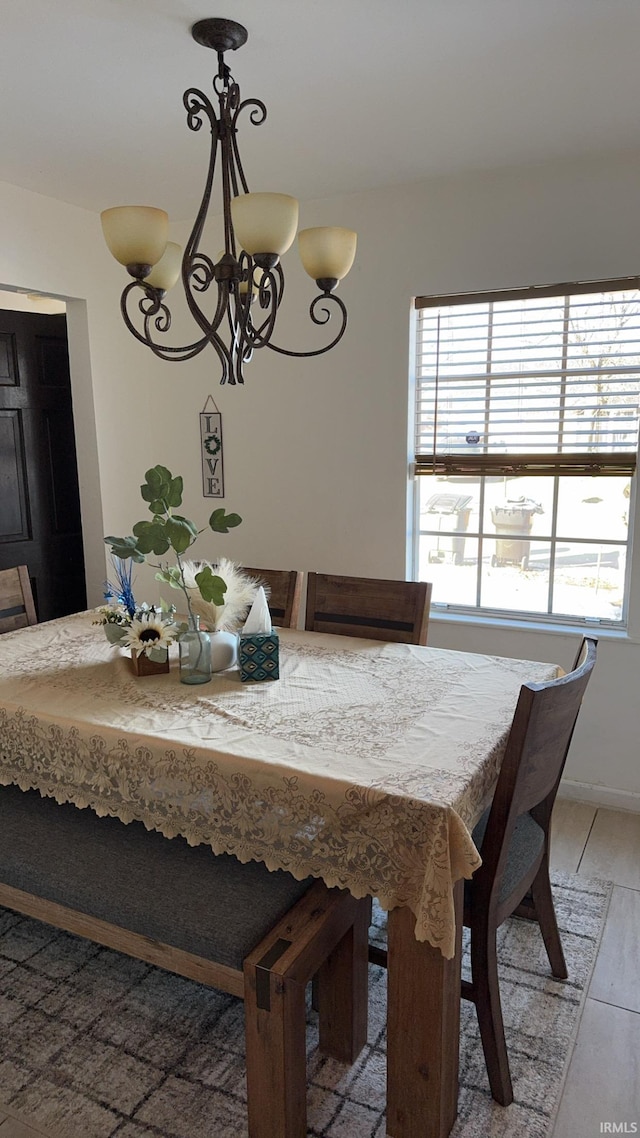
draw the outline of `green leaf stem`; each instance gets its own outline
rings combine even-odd
[[[156,580],[183,591],[190,613],[191,607],[182,567],[181,557],[193,544],[201,532],[193,521],[172,511],[182,504],[183,480],[181,476],[173,476],[169,469],[161,465],[156,465],[145,472],[145,481],[140,487],[142,499],[148,504],[153,519],[136,521],[131,535],[126,537],[109,536],[104,539],[113,555],[124,560],[129,558],[138,563],[143,563],[151,557],[161,558],[171,549],[176,553],[177,565],[156,564]],[[227,586],[223,579],[214,574],[207,565],[194,576],[202,599],[217,606],[223,605]],[[236,513],[226,514],[223,507],[213,510],[208,523],[212,532],[225,533],[241,524],[242,518]]]
[[[221,577],[213,574],[210,566],[206,566],[195,575],[195,579],[202,597],[206,602],[212,603],[217,606],[223,605],[225,600],[224,595],[227,589],[227,585]]]
[[[209,519],[209,525],[212,531],[220,533],[227,533],[229,529],[234,528],[241,524],[242,519],[237,513],[225,514],[224,508],[220,507],[213,512]]]

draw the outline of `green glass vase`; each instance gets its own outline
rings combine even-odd
[[[191,615],[189,619],[189,627],[178,639],[180,682],[187,684],[201,684],[211,681],[211,646],[209,633],[199,628],[199,615]]]

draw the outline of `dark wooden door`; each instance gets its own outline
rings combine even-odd
[[[0,310],[0,569],[26,563],[30,574],[38,618],[42,621],[87,608],[78,480],[65,316]]]

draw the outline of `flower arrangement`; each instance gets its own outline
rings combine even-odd
[[[158,606],[136,603],[132,585],[132,564],[112,555],[116,584],[106,580],[104,594],[107,605],[99,610],[99,618],[92,623],[103,626],[106,637],[111,644],[129,648],[138,657],[143,654],[156,663],[165,661],[169,645],[176,637],[179,630],[174,621],[175,606],[168,606],[164,601]]]
[[[104,540],[120,563],[149,563],[157,569],[155,579],[183,592],[191,624],[201,615],[212,630],[231,630],[238,626],[253,600],[259,583],[248,577],[230,561],[223,559],[217,565],[207,561],[193,562],[183,557],[206,527],[199,530],[194,522],[175,512],[182,505],[183,479],[174,475],[165,467],[158,465],[147,471],[140,492],[152,515],[152,519],[137,522],[130,537],[107,536]],[[126,634],[133,651],[138,651],[139,641],[148,646],[154,637],[158,642],[169,637],[171,626],[177,636],[186,627],[173,624],[175,606],[143,607],[136,610],[131,591],[131,572],[127,575],[118,574],[118,584],[111,589],[122,619],[101,621],[131,628]],[[225,533],[241,524],[241,516],[218,507],[210,516],[207,527],[216,533]],[[175,565],[162,559],[170,549],[175,556]],[[155,648],[142,647],[149,656]]]

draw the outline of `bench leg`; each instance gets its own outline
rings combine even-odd
[[[368,932],[371,919],[371,899],[364,899],[359,905],[359,911],[353,924],[321,967],[317,977],[316,993],[319,1016],[320,1049],[339,1061],[353,1063],[367,1041],[368,1013]]]
[[[367,1017],[367,941],[370,918],[370,899],[357,900],[344,891],[328,891],[319,880],[243,962],[249,1138],[306,1138],[306,984],[319,972],[320,1022],[321,1045],[333,1055],[348,1063],[357,1056],[366,1039]]]
[[[275,976],[270,976],[270,1009],[259,1008],[255,995],[255,975],[247,980],[249,987],[245,996],[246,1059],[249,1138],[306,1138],[306,1051],[305,1032],[306,1024],[305,985]]]

